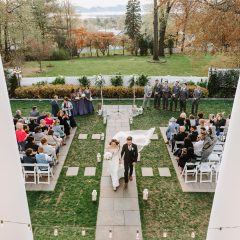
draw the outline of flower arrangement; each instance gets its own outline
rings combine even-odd
[[[99,87],[103,87],[105,85],[105,81],[102,75],[98,75],[95,82],[95,85]]]
[[[113,154],[110,152],[105,152],[104,156],[104,160],[112,160],[112,158]]]

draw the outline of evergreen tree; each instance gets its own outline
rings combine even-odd
[[[135,54],[137,55],[138,51],[138,42],[140,35],[142,22],[141,15],[141,10],[140,1],[138,0],[129,0],[127,5],[126,20],[125,19],[126,32],[130,39],[133,41],[134,45]]]

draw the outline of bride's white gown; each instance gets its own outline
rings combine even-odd
[[[114,149],[116,150],[108,149],[109,150],[107,151],[112,153],[112,159],[108,161],[108,171],[110,175],[112,180],[112,184],[113,188],[115,188],[119,187],[120,184],[119,181],[120,178],[124,177],[124,166],[122,162],[123,161],[120,161],[121,156],[120,149]]]
[[[148,145],[151,141],[152,140],[150,140],[155,130],[155,128],[151,128],[153,129],[147,130],[128,131],[124,132],[122,131],[117,133],[112,139],[116,139],[120,142],[120,146],[123,146],[126,142],[126,138],[131,135],[133,139],[133,143],[137,145],[138,147],[138,151],[140,152],[143,148],[143,147]],[[121,157],[121,149],[111,150],[113,149],[108,149],[107,152],[111,152],[112,154],[112,159],[108,161],[108,171],[110,175],[112,180],[112,184],[113,188],[115,188],[119,186],[119,179],[124,177],[124,167],[123,160],[120,161]]]

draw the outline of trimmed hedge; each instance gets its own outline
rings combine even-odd
[[[71,91],[74,89],[74,90],[78,89],[78,86],[74,85],[55,85],[49,84],[47,85],[36,85],[32,86],[20,87],[15,90],[16,97],[21,99],[26,98],[32,99],[47,98],[51,98],[55,95],[57,95],[62,98],[62,97],[69,96]],[[120,86],[122,87],[106,86],[108,87],[103,87],[103,94],[104,98],[132,98],[133,96],[133,88],[126,87]],[[93,97],[100,97],[100,88],[94,87],[90,87],[92,94]],[[142,98],[144,94],[144,88],[142,87],[136,87],[136,97],[138,98]],[[190,97],[192,97],[195,86],[189,86]],[[203,88],[202,87],[204,97],[208,97],[208,90]]]

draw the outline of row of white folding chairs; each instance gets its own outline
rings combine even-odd
[[[200,183],[211,183],[213,180],[213,176],[215,173],[215,182],[217,182],[219,173],[220,165],[220,163],[215,164],[208,162],[205,162],[201,163],[186,163],[182,173],[182,176],[184,176],[185,183],[197,183],[198,179],[198,173],[200,176]],[[209,175],[209,178],[206,180],[203,179],[204,174],[205,175]],[[189,180],[188,176],[189,176],[193,177],[194,178]]]
[[[25,183],[42,184],[50,184],[50,178],[54,176],[52,166],[51,168],[49,164],[42,164],[39,163],[35,164],[22,164],[22,170]],[[47,176],[47,181],[41,181],[41,179],[43,176]],[[29,181],[27,180],[29,176],[30,176],[34,177],[33,178],[32,182],[31,180]]]

